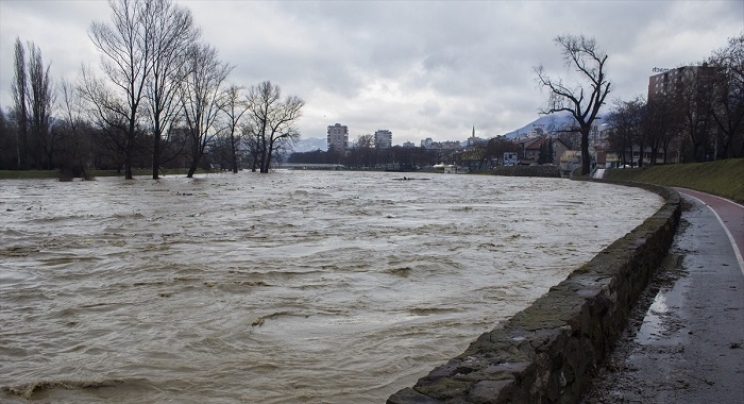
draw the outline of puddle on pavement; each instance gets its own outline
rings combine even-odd
[[[679,344],[681,336],[679,332],[684,326],[673,310],[678,304],[682,297],[685,282],[681,278],[671,289],[661,289],[655,297],[653,302],[646,313],[642,324],[635,337],[635,342],[644,345],[649,345],[661,343],[666,344]]]

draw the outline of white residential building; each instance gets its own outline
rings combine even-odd
[[[381,130],[377,130],[374,135],[375,148],[379,149],[384,148],[392,148],[392,135],[391,131],[383,129]]]
[[[348,149],[348,138],[349,134],[347,126],[337,123],[334,125],[328,126],[327,139],[328,150],[335,149],[333,150],[342,151]]]

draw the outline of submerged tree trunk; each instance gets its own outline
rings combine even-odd
[[[192,178],[196,171],[198,166],[197,164],[192,162],[188,170],[187,174],[187,178]]]
[[[154,131],[153,142],[153,154],[152,175],[152,179],[159,179],[160,154],[160,149],[161,137],[159,133],[157,127]]]
[[[187,172],[187,178],[192,178],[198,168],[201,155],[199,151],[200,147],[199,148],[199,143],[195,143],[191,149],[191,157],[188,171]],[[195,135],[192,135],[192,139],[193,137]]]
[[[127,151],[124,157],[124,167],[125,179],[129,180],[133,180],[133,140],[127,147]]]

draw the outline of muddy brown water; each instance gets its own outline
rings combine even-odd
[[[0,181],[0,402],[224,403],[382,403],[391,393],[410,385],[434,367],[462,352],[473,339],[531,303],[577,267],[655,212],[662,202],[658,196],[639,189],[565,180],[456,175],[412,174],[406,182],[396,173],[278,171],[268,176],[248,173],[212,175],[192,179],[169,177],[160,180],[100,178],[95,181],[66,183],[49,180]]]

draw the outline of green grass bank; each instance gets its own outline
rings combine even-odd
[[[676,186],[701,191],[730,199],[744,204],[744,159],[728,159],[713,162],[678,164],[627,169],[608,169],[603,179],[611,181],[628,181],[655,184],[665,186]]]

